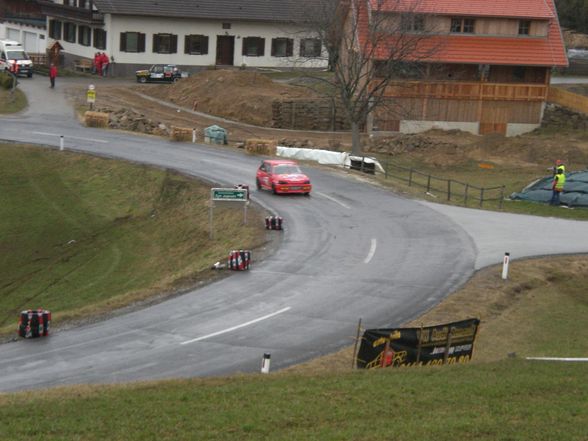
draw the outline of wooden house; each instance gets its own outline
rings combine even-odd
[[[396,78],[386,89],[384,103],[373,111],[368,121],[368,129],[375,133],[390,131],[412,133],[434,128],[445,129],[457,129],[477,134],[497,133],[509,136],[521,134],[537,128],[541,122],[553,67],[567,67],[567,58],[556,11],[553,0],[492,0],[351,0],[363,3],[361,7],[353,9],[359,14],[359,35],[367,38],[371,24],[382,18],[402,24],[389,33],[372,54],[374,64],[383,62],[391,55],[399,33],[418,35],[413,60],[409,54],[406,60],[418,63],[422,67],[417,75]]]

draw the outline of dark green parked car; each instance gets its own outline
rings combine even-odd
[[[182,73],[179,68],[175,65],[153,65],[147,70],[142,70],[136,71],[136,76],[137,82],[141,83],[152,82],[167,82],[171,83],[176,81],[182,77]]]

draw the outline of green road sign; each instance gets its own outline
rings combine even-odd
[[[247,189],[217,188],[211,188],[211,199],[214,201],[232,201],[247,202]]]

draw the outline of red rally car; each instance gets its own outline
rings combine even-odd
[[[310,180],[305,174],[303,174],[295,161],[287,160],[263,160],[257,171],[256,180],[257,189],[263,189],[272,190],[274,194],[287,193],[296,193],[308,195],[310,194],[312,187]]]

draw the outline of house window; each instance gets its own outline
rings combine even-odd
[[[529,35],[530,33],[531,21],[529,20],[520,20],[519,22],[518,35]]]
[[[153,53],[160,53],[169,54],[177,52],[177,35],[171,34],[153,34]]]
[[[271,55],[275,57],[291,57],[293,54],[293,39],[285,38],[274,38],[272,40]]]
[[[521,66],[515,66],[513,70],[513,79],[516,81],[524,81],[525,77],[525,67]]]
[[[66,22],[64,24],[64,40],[71,43],[75,43],[76,41],[76,25],[72,23]]]
[[[408,14],[403,14],[401,17],[401,30],[409,32],[421,32],[425,30],[425,21],[424,16],[420,15]]]
[[[318,57],[321,55],[321,43],[320,39],[308,38],[301,40],[300,45],[300,56],[309,58]]]
[[[79,26],[78,31],[78,41],[80,45],[86,46],[90,46],[91,42],[91,30],[89,27],[85,26]]]
[[[204,55],[208,54],[208,37],[203,35],[185,35],[185,49],[184,53],[194,55]]]
[[[49,37],[56,40],[60,40],[62,37],[62,22],[57,20],[50,20],[49,23]]]
[[[475,23],[475,19],[457,18],[451,18],[451,33],[474,33]]]
[[[107,32],[101,29],[94,29],[94,46],[95,48],[105,50],[106,48],[106,40]]]
[[[247,56],[264,56],[264,51],[265,39],[258,37],[248,37],[243,39],[243,46],[242,55]]]
[[[145,34],[137,32],[126,32],[120,34],[120,52],[145,52]]]

